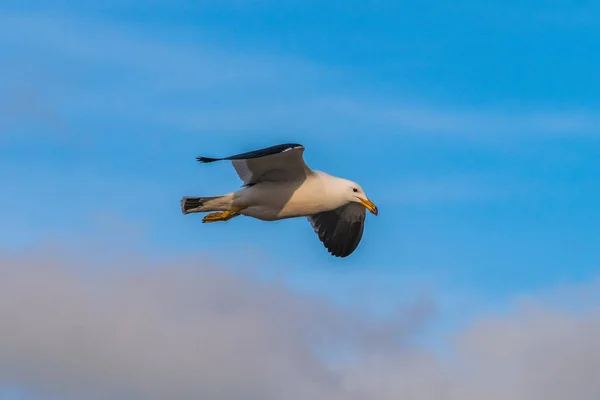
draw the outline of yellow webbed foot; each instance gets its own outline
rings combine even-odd
[[[214,212],[216,213],[212,213],[205,216],[202,221],[204,223],[208,223],[212,222],[223,221],[225,212]]]
[[[208,223],[222,221],[226,221],[239,215],[239,212],[245,208],[235,208],[229,211],[220,212],[216,212],[206,215],[203,219],[202,223]]]

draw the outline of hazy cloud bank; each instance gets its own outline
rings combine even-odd
[[[452,355],[440,356],[415,345],[413,339],[432,315],[431,303],[418,302],[385,320],[335,307],[325,299],[309,298],[291,291],[281,284],[262,282],[247,274],[239,274],[198,259],[153,261],[140,255],[109,255],[91,250],[87,254],[39,249],[25,253],[0,256],[0,382],[34,389],[43,396],[58,395],[68,398],[109,399],[362,399],[455,400],[497,399],[530,400],[597,399],[600,394],[600,382],[595,378],[600,368],[600,310],[589,306],[585,313],[568,312],[534,301],[526,306],[517,306],[514,315],[484,317],[450,340]]]

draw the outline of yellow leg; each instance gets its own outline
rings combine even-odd
[[[241,211],[246,207],[237,207],[228,211],[220,212],[216,212],[209,214],[204,217],[202,222],[205,223],[215,222],[222,221],[227,221],[235,217],[240,215],[240,211]]]

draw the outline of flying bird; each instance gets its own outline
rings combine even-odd
[[[231,161],[233,166],[243,183],[242,189],[221,196],[203,197],[182,197],[181,206],[183,214],[211,212],[203,218],[203,223],[227,221],[239,215],[243,215],[266,221],[271,221],[299,217],[307,217],[318,237],[330,254],[337,257],[346,257],[354,252],[362,238],[367,209],[373,214],[378,216],[378,209],[357,183],[322,172],[310,169],[303,160],[304,146],[292,142],[223,158],[196,157],[200,163],[209,163],[225,160]]]

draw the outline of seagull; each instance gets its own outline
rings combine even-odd
[[[272,221],[300,217],[306,217],[326,249],[335,257],[346,257],[354,252],[362,238],[367,209],[377,217],[379,209],[366,195],[360,185],[349,180],[333,176],[321,171],[311,170],[306,164],[303,158],[305,147],[295,143],[287,143],[222,158],[197,157],[197,162],[206,163],[227,160],[231,162],[239,177],[243,182],[242,189],[221,196],[201,197],[183,197],[181,201],[182,214],[212,212],[203,218],[203,223],[209,223],[229,220],[240,215],[251,217],[264,221]]]

